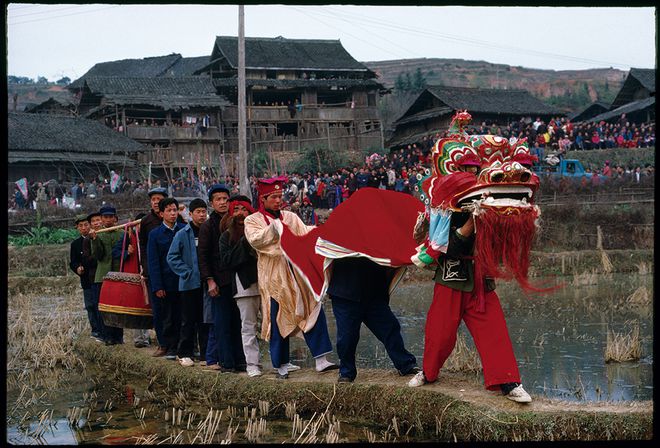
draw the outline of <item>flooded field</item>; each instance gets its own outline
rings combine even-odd
[[[75,297],[23,297],[10,297],[7,393],[7,442],[18,444],[80,444],[91,443],[124,444],[184,443],[323,442],[426,441],[430,435],[401,430],[396,419],[379,428],[354,417],[337,419],[331,412],[308,415],[295,412],[295,403],[259,400],[236,407],[209,401],[202,391],[189,390],[167,391],[163,385],[128,372],[104,371],[86,363],[84,369],[76,354],[57,344],[74,334],[88,337],[82,301]],[[566,286],[551,294],[527,298],[512,284],[499,284],[498,289],[526,389],[534,396],[560,399],[577,403],[651,400],[653,392],[653,356],[652,275],[609,274],[560,278]],[[401,284],[390,304],[400,320],[406,345],[421,365],[425,316],[432,297],[432,283]],[[626,333],[634,328],[639,329],[642,357],[639,361],[621,363],[604,361],[608,332]],[[358,368],[393,369],[382,345],[364,327],[358,349]],[[313,362],[302,340],[293,339],[292,362],[312,368]],[[333,342],[335,338],[334,320],[329,302],[325,309]],[[45,367],[53,357],[51,353],[58,353],[58,367],[35,369],[29,366]],[[270,367],[266,344],[261,342],[264,369]],[[13,323],[26,320],[30,315],[38,318],[25,328]],[[469,350],[474,347],[465,327],[460,327]],[[475,381],[481,380],[479,370],[464,373]],[[35,337],[40,332],[54,337]]]
[[[640,304],[628,299],[641,287],[652,297],[652,275],[611,274],[594,276],[590,279],[567,277],[559,280],[566,282],[565,287],[553,293],[526,298],[513,284],[498,284],[497,291],[506,317],[510,335],[518,361],[523,384],[530,393],[565,400],[590,401],[651,400],[653,393],[653,308],[650,301]],[[400,287],[392,298],[392,308],[401,321],[406,347],[421,361],[423,350],[423,336],[426,312],[431,303],[433,284],[407,284]],[[625,333],[635,326],[639,327],[642,352],[642,358],[639,362],[605,363],[604,356],[608,330]],[[364,331],[358,350],[365,364],[386,368],[392,366],[380,344],[368,331]],[[465,325],[461,324],[460,330],[470,347],[475,347]],[[586,281],[597,283],[585,285],[575,284]]]
[[[566,277],[557,279],[567,284],[553,293],[526,298],[514,284],[500,283],[497,288],[517,358],[522,380],[527,390],[533,394],[573,401],[612,401],[651,400],[653,395],[653,309],[651,299],[653,292],[652,275],[609,274],[580,277]],[[392,297],[391,304],[394,313],[399,319],[407,349],[415,355],[420,366],[423,353],[425,317],[432,300],[433,283],[401,284]],[[639,362],[606,363],[604,357],[608,330],[624,333],[635,327],[639,327],[642,356]],[[394,368],[382,345],[363,325],[357,351],[358,367]],[[292,354],[298,363],[312,367],[312,361],[304,344],[293,344]],[[335,328],[330,301],[325,305],[331,336],[334,340]],[[649,301],[639,303],[629,299],[638,288],[648,295]],[[461,323],[459,331],[464,337],[469,349],[474,350],[474,345],[465,325]]]

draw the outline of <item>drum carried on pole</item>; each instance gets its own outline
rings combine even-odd
[[[124,239],[122,243],[122,250],[120,272],[110,271],[104,276],[99,299],[99,309],[105,325],[115,327],[135,329],[147,329],[152,328],[152,313],[147,286],[142,276],[138,272],[140,266],[139,231],[131,235],[131,242],[137,249],[137,257],[130,257],[126,264],[126,270],[136,272],[124,272],[124,253],[126,246],[126,237],[128,233],[128,223],[124,231]]]

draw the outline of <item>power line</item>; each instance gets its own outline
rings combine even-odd
[[[57,13],[67,10],[74,9],[85,8],[85,5],[78,5],[74,6],[71,6],[59,9],[52,9],[43,11],[35,12],[31,12],[23,14],[16,14],[10,13],[11,19],[13,19],[30,16]]]
[[[355,39],[386,52],[391,52],[391,49],[386,49],[365,40],[353,34],[346,31],[343,31],[343,33],[354,38]],[[321,23],[334,30],[342,32],[335,27],[332,26],[317,17],[318,18],[310,17]],[[291,8],[309,17],[311,16],[306,12],[297,8]]]
[[[104,8],[94,10],[77,12],[77,13],[64,14],[62,15],[45,18],[30,20],[25,21],[21,22],[12,23],[8,23],[8,25],[17,25],[36,22],[56,19],[62,17],[84,14],[102,11],[119,7],[121,5],[117,5]]]
[[[36,4],[21,4],[13,3],[8,6],[8,9],[14,10],[18,10],[22,11],[23,10],[37,7],[41,7],[44,5]]]
[[[379,34],[379,39],[389,43],[392,45],[397,47],[409,53],[415,53],[419,56],[422,56],[414,50],[410,50],[409,48],[401,46],[401,45],[386,38]],[[349,19],[338,17],[334,17],[337,15],[330,12],[330,15],[320,13],[319,11],[315,11],[315,13],[328,17],[332,18],[336,18],[345,22],[352,24],[352,23]],[[368,41],[370,45],[374,45]],[[297,10],[297,8],[292,8]],[[404,57],[406,55],[401,55]],[[381,47],[376,47],[379,48]],[[390,51],[392,50],[387,50]]]
[[[628,68],[631,64],[613,63],[611,62],[565,55],[499,44],[494,44],[487,41],[472,38],[458,37],[431,30],[420,28],[411,28],[397,23],[365,16],[361,15],[360,16],[344,11],[340,11],[334,10],[336,14],[347,16],[357,21],[360,26],[370,23],[377,27],[385,28],[389,30],[396,29],[406,33],[435,38],[467,45],[489,48],[516,54],[523,54],[541,56],[572,61],[573,62],[586,62],[603,64]],[[332,7],[323,7],[328,10]]]

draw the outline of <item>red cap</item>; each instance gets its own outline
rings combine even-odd
[[[287,176],[279,176],[266,179],[258,179],[258,183],[257,185],[259,197],[263,197],[268,195],[274,192],[283,192],[284,188],[284,184],[287,180]]]

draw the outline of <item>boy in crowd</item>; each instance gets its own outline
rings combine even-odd
[[[163,220],[162,225],[154,229],[148,234],[147,251],[150,283],[150,287],[158,304],[163,327],[163,339],[166,359],[175,360],[177,352],[179,338],[181,313],[178,286],[178,277],[171,269],[166,259],[170,247],[176,233],[185,226],[177,222],[178,212],[178,201],[173,198],[164,198],[159,203],[159,211]]]
[[[178,288],[181,299],[181,323],[177,357],[180,364],[185,367],[194,366],[193,355],[194,340],[196,334],[200,351],[200,358],[202,362],[206,361],[205,355],[207,347],[208,329],[203,320],[203,291],[200,276],[197,250],[200,228],[207,219],[207,206],[204,200],[196,198],[189,205],[190,222],[179,232],[175,234],[167,255],[167,262],[173,272],[179,277]]]
[[[91,329],[91,337],[99,342],[103,342],[103,322],[98,309],[98,301],[94,302],[94,294],[93,290],[94,276],[96,268],[96,262],[91,256],[89,251],[85,252],[85,242],[89,240],[90,225],[89,216],[78,216],[75,220],[75,226],[81,236],[71,243],[70,250],[70,269],[80,277],[80,282],[83,292],[84,306],[86,310]]]

